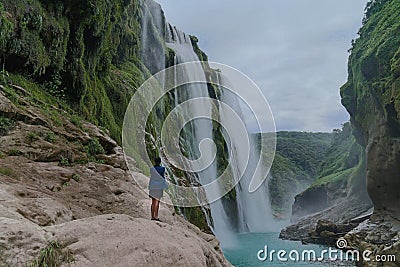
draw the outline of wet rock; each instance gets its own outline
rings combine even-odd
[[[400,258],[400,221],[390,217],[382,218],[382,215],[373,215],[370,219],[360,224],[346,235],[345,236],[349,249],[355,249],[361,252],[368,250],[372,252],[368,257],[374,260],[369,261],[361,257],[359,265],[364,266],[398,266],[398,261]],[[382,255],[388,259],[393,259],[385,262],[377,262],[375,256],[382,257]]]
[[[284,239],[300,241],[307,243],[332,244],[333,239],[326,240],[325,238],[320,236],[321,231],[325,231],[333,233],[338,237],[342,236],[363,221],[367,220],[372,213],[369,204],[362,205],[355,199],[350,199],[350,200],[337,203],[335,206],[320,212],[304,217],[295,224],[289,226],[282,230],[280,234],[280,238]]]

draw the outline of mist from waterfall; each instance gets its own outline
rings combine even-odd
[[[249,134],[249,145],[243,142],[244,137],[237,131],[230,131],[229,137],[233,151],[228,151],[231,156],[229,160],[235,162],[232,165],[232,173],[234,181],[239,181],[235,188],[236,192],[236,199],[238,214],[238,227],[240,232],[274,232],[280,230],[281,226],[273,217],[269,198],[268,183],[271,174],[255,192],[249,192],[249,185],[255,171],[258,161],[260,152],[257,148],[256,136],[253,134]],[[229,105],[242,119],[242,121],[246,123],[243,109],[247,107],[241,100],[239,96],[235,95],[231,90],[222,88],[221,101]],[[224,125],[232,124],[230,117],[225,115],[223,108],[220,112],[221,122]],[[224,81],[223,84],[228,84],[231,89],[236,85],[229,84],[229,81]],[[249,158],[246,157],[248,148],[250,149]],[[219,79],[224,79],[223,74],[219,74]],[[266,173],[266,169],[261,172]],[[240,173],[244,174],[240,178]],[[250,114],[251,112],[245,113]]]

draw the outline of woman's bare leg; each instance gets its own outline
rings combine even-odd
[[[152,200],[151,209],[151,219],[155,219],[156,218],[155,216],[155,212],[156,206],[155,204],[156,202],[158,200],[152,197],[151,200]]]
[[[156,199],[155,200],[154,214],[154,218],[157,219],[158,219],[159,204],[160,200]]]

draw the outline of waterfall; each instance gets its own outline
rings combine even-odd
[[[249,193],[249,184],[257,164],[257,145],[250,134],[250,160],[248,165],[244,150],[249,148],[242,142],[243,136],[238,132],[232,131],[227,137],[224,133],[225,140],[231,141],[231,146],[228,146],[230,157],[228,161],[232,162],[230,171],[233,181],[239,181],[235,188],[237,206],[235,210],[227,210],[222,199],[209,203],[211,219],[203,206],[201,207],[208,223],[213,232],[221,242],[222,246],[226,247],[235,243],[234,235],[235,231],[244,232],[263,232],[277,230],[272,214],[269,200],[268,185],[266,181],[253,193]],[[190,36],[177,29],[166,21],[160,5],[151,0],[143,0],[142,5],[143,14],[142,29],[143,34],[142,41],[142,58],[146,66],[153,74],[165,67],[165,48],[158,40],[164,40],[167,47],[175,51],[174,64],[194,62],[195,68],[191,65],[190,69],[179,74],[175,72],[173,78],[176,85],[177,75],[186,75],[191,80],[205,80],[205,72],[193,48]],[[199,162],[200,166],[205,162],[214,162],[203,170],[187,176],[203,185],[209,183],[217,178],[217,161],[213,158],[216,146],[209,141],[213,139],[213,124],[211,120],[203,119],[196,119],[191,122],[189,129],[192,143],[186,144],[184,148],[194,160],[199,157],[199,145],[201,144],[204,154],[200,155],[204,162]],[[199,98],[209,98],[208,86],[200,82],[175,88],[171,96],[176,109],[184,113],[201,113],[208,112],[211,118],[212,107],[211,102],[206,100],[197,101],[191,106],[190,110],[180,109],[179,104],[190,99]],[[242,116],[242,120],[245,121],[243,107],[238,97],[223,88],[219,88],[222,93],[220,100],[225,103]],[[219,113],[221,125],[230,125],[234,123],[221,109]],[[215,196],[219,187],[205,190],[206,196]],[[223,73],[216,75],[218,79],[224,79]],[[242,172],[244,176],[240,177]]]
[[[237,215],[238,221],[238,230],[241,232],[272,232],[280,230],[279,224],[273,218],[270,204],[268,186],[268,179],[254,192],[249,192],[248,188],[258,161],[259,151],[257,151],[256,137],[253,133],[249,135],[249,147],[242,141],[243,137],[238,132],[232,131],[229,136],[231,144],[231,151],[229,151],[231,156],[230,161],[232,160],[231,171],[234,181],[239,181],[235,188],[236,192],[236,201],[238,213]],[[221,97],[221,101],[227,104],[242,117],[242,121],[246,122],[242,108],[244,106],[239,97],[230,91],[220,87],[222,93]],[[232,124],[229,116],[225,116],[223,108],[220,110],[221,124],[228,125]],[[226,79],[222,84],[229,84],[230,89],[236,86],[230,83]],[[224,79],[223,73],[218,75],[218,84],[221,84],[220,79]],[[250,147],[250,159],[246,158],[246,152]],[[244,173],[241,178],[240,173]]]
[[[183,74],[188,76],[190,80],[205,80],[205,75],[203,67],[193,49],[191,41],[189,36],[172,26],[169,26],[170,34],[167,38],[167,46],[175,51],[175,55],[176,63],[197,62],[193,70],[193,66]],[[233,243],[232,236],[233,230],[229,223],[229,219],[224,208],[221,200],[217,200],[209,204],[210,207],[212,220],[206,220],[214,222],[210,226],[214,233],[221,242],[226,244]],[[193,99],[202,97],[209,98],[208,89],[207,84],[197,83],[184,86],[184,93],[180,94],[180,90],[174,89],[175,98],[175,103],[183,102],[189,99]],[[198,146],[204,139],[213,139],[213,126],[212,121],[204,119],[197,119],[193,121],[193,134],[195,142],[194,146]],[[208,184],[217,178],[217,165],[212,153],[205,153],[201,156],[205,161],[199,164],[206,162],[213,162],[209,167],[197,173],[200,184]],[[198,113],[204,113],[204,110],[208,110],[209,114],[208,116],[211,117],[211,102],[207,100],[195,101],[191,107],[191,111],[184,110],[181,112],[191,112],[194,114]],[[211,152],[215,150],[214,145],[210,141],[203,150]],[[206,190],[206,195],[216,195],[218,192],[211,192]],[[192,149],[191,154],[196,154]]]
[[[164,38],[165,34],[166,22],[162,8],[159,4],[151,0],[142,0],[140,2],[142,13],[141,25],[142,29],[141,48],[141,57],[142,61],[150,72],[154,74],[164,69],[165,67],[165,50],[162,42]]]

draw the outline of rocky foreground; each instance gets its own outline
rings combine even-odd
[[[231,266],[222,253],[217,239],[212,235],[204,233],[175,213],[173,207],[161,205],[160,216],[164,222],[154,222],[149,219],[150,202],[146,193],[142,191],[127,170],[121,148],[101,130],[92,124],[71,122],[66,113],[53,107],[59,115],[57,122],[44,113],[40,103],[33,105],[28,101],[29,93],[21,88],[13,88],[19,94],[18,105],[11,102],[1,87],[0,96],[0,116],[4,122],[0,136],[0,266],[41,266],[45,263],[49,264],[81,266]],[[141,172],[134,172],[135,180],[146,183],[146,178]]]

